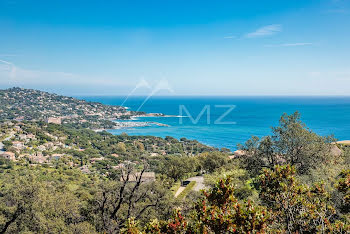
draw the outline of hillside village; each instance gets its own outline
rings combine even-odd
[[[58,95],[32,89],[14,88],[4,90],[0,90],[0,119],[4,119],[20,121],[26,120],[35,121],[45,121],[48,123],[65,124],[75,128],[106,129],[112,129],[124,127],[128,127],[131,123],[120,122],[113,121],[113,120],[124,119],[129,119],[134,116],[144,115],[146,113],[130,111],[124,107],[118,106],[105,105],[95,102],[89,102],[70,97]],[[132,123],[135,126],[144,126],[148,123]]]
[[[173,138],[168,137],[165,139],[150,136],[146,137],[126,136],[128,135],[114,136],[106,132],[99,133],[86,129],[77,130],[53,123],[26,121],[2,121],[0,124],[0,157],[19,163],[27,163],[34,166],[39,164],[43,165],[52,166],[56,163],[60,163],[72,168],[78,168],[84,173],[89,173],[96,170],[107,175],[109,170],[114,169],[114,170],[123,168],[128,164],[137,165],[144,161],[155,160],[160,157],[170,154],[189,155],[195,155],[199,153],[215,151],[217,149],[200,144],[196,141],[191,141],[184,138],[179,141]]]
[[[0,91],[0,157],[21,164],[53,166],[58,163],[65,165],[71,168],[78,168],[84,173],[90,173],[94,171],[106,176],[113,174],[113,170],[122,169],[129,165],[141,168],[141,164],[146,162],[152,165],[149,169],[150,173],[159,170],[158,161],[164,160],[169,156],[197,156],[209,152],[217,152],[223,155],[228,160],[245,157],[247,150],[240,149],[233,152],[227,149],[220,150],[183,138],[179,140],[171,137],[162,138],[150,136],[129,136],[125,134],[114,136],[104,131],[96,131],[96,129],[105,128],[128,127],[127,122],[116,122],[111,120],[119,118],[129,118],[136,115],[145,115],[145,113],[136,113],[119,106],[110,106],[57,95],[35,90],[15,88]],[[337,145],[333,144],[331,151],[332,155],[339,156],[342,152]],[[277,160],[284,163],[283,158],[277,154]],[[141,127],[145,123],[139,123]]]
[[[211,147],[183,138],[180,141],[171,137],[162,138],[150,136],[129,136],[125,134],[114,136],[102,130],[114,128],[130,127],[130,122],[111,121],[118,119],[125,119],[135,116],[161,115],[129,111],[125,107],[104,105],[99,103],[85,101],[35,90],[18,88],[11,88],[0,92],[0,157],[21,165],[26,164],[33,166],[40,166],[53,167],[58,164],[64,165],[70,168],[77,168],[85,174],[96,173],[107,176],[130,165],[140,169],[145,162],[155,165],[146,171],[155,178],[154,170],[160,169],[155,162],[169,155],[194,156],[201,153],[219,151],[215,148]],[[133,126],[146,126],[148,122],[132,122]]]
[[[15,233],[25,229],[38,233],[142,233],[177,233],[202,233],[198,225],[203,225],[203,220],[209,221],[203,226],[226,234],[226,224],[240,225],[244,233],[257,230],[262,233],[285,233],[289,226],[283,224],[291,211],[297,219],[292,225],[295,230],[310,230],[314,234],[326,228],[326,233],[350,233],[349,201],[350,192],[349,179],[350,146],[348,141],[337,142],[333,137],[320,136],[311,131],[301,122],[298,111],[291,115],[283,114],[278,126],[272,128],[272,135],[261,138],[253,137],[233,152],[226,148],[218,149],[184,138],[144,136],[114,135],[104,130],[114,118],[128,118],[142,113],[132,113],[121,107],[111,107],[45,93],[43,98],[40,91],[13,88],[2,92],[0,123],[0,185],[2,190],[0,197],[0,226],[4,233]],[[30,217],[42,217],[34,226]],[[298,225],[306,220],[306,224],[302,228]],[[325,220],[326,226],[317,225]],[[228,210],[234,215],[226,216]]]
[[[128,118],[136,114],[119,107],[110,107],[49,94],[44,99],[36,96],[37,92],[15,88],[2,92],[0,123],[0,186],[2,190],[0,197],[0,232],[17,233],[25,229],[35,233],[142,233],[171,233],[202,233],[199,225],[226,234],[226,224],[236,229],[238,223],[243,233],[286,233],[290,225],[285,222],[291,211],[296,219],[291,225],[293,229],[313,233],[350,233],[350,211],[349,207],[350,185],[350,146],[348,141],[337,142],[332,136],[319,136],[310,130],[302,123],[298,111],[291,115],[283,114],[277,127],[272,127],[272,135],[260,138],[253,137],[233,153],[227,148],[218,149],[184,138],[144,136],[114,135],[105,131],[96,131],[97,127],[104,128],[108,118]],[[25,104],[18,106],[16,98],[22,99]],[[34,225],[32,217],[41,217]],[[39,106],[47,100],[45,109]],[[24,101],[29,94],[31,101]],[[73,107],[78,110],[70,114]],[[324,221],[325,226],[317,225]],[[203,225],[203,220],[209,221]]]

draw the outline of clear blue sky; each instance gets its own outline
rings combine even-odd
[[[86,94],[123,95],[129,93],[138,83],[140,87],[134,94],[146,94],[157,86],[160,94],[167,94],[165,88],[170,87],[173,95],[350,95],[350,0],[301,0],[285,1],[280,0],[204,1],[177,0],[113,1],[85,1],[47,0],[43,1],[15,0],[0,0],[0,88],[15,86],[42,89],[64,94],[79,95]],[[139,83],[143,76],[143,83]]]

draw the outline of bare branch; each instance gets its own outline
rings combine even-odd
[[[112,219],[114,219],[116,214],[119,210],[123,202],[124,198],[124,193],[127,183],[128,183],[131,171],[131,167],[129,167],[127,172],[126,179],[124,179],[124,175],[122,175],[123,181],[123,183],[119,191],[119,200],[118,204],[114,209],[110,217]]]

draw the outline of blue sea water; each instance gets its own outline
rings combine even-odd
[[[140,111],[144,111],[150,113],[163,113],[167,115],[172,115],[177,117],[146,117],[133,121],[153,121],[169,125],[169,127],[163,127],[154,125],[146,127],[131,128],[116,130],[108,130],[114,134],[120,134],[124,132],[130,135],[150,135],[163,137],[170,136],[177,138],[184,137],[190,139],[195,139],[202,143],[219,148],[224,147],[234,150],[239,142],[242,144],[252,136],[262,137],[271,133],[271,126],[278,125],[279,118],[284,113],[290,114],[296,111],[300,111],[302,119],[311,130],[321,135],[329,135],[333,134],[338,140],[345,140],[350,139],[350,97],[179,97],[157,96],[151,98],[141,107]],[[114,96],[90,96],[88,97],[77,97],[90,101],[95,101],[110,105],[121,105],[126,97]],[[130,97],[123,105],[133,110],[137,110],[145,99],[145,97]],[[221,124],[216,122],[228,109],[228,105],[236,107],[222,119]],[[189,113],[193,118],[179,116],[188,116]],[[202,115],[199,114],[203,111]]]

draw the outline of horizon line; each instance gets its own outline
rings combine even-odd
[[[279,94],[263,94],[233,95],[228,95],[204,94],[199,95],[195,94],[195,95],[186,94],[182,94],[180,95],[154,95],[151,97],[349,97],[350,99],[350,95],[344,95],[332,94],[322,95],[318,94],[312,95],[306,95],[300,94],[302,95],[285,94],[287,95]],[[70,96],[75,97],[126,97],[127,95],[128,94],[123,95],[105,94],[73,94]],[[130,98],[135,97],[147,97],[148,95],[144,94],[146,95],[134,95],[130,96]],[[67,95],[65,94],[60,94],[63,95]]]
[[[175,94],[155,94],[151,97],[311,97],[309,98],[316,97],[323,97],[338,98],[342,97],[346,98],[350,98],[350,94],[347,95],[343,94],[286,94]],[[29,89],[59,95],[71,97],[125,97],[129,94],[102,94],[80,93],[76,93],[72,92],[70,95],[65,92],[59,92],[48,89],[26,88],[15,86],[14,87],[4,88],[0,88],[1,91],[3,91],[14,88]],[[146,97],[150,94],[137,94],[136,95],[132,95],[129,97]]]

